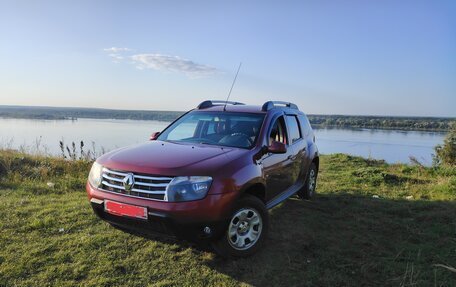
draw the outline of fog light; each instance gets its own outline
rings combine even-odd
[[[211,234],[211,228],[207,226],[203,229],[203,231],[204,233],[208,235]]]

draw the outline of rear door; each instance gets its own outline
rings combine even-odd
[[[299,115],[298,118],[301,129],[302,134],[307,147],[306,154],[306,156],[304,160],[303,172],[306,177],[307,175],[307,171],[313,158],[313,154],[310,154],[315,152],[315,149],[313,148],[314,142],[314,134],[311,128],[310,123],[306,115]]]
[[[302,130],[301,132],[300,124],[296,115],[286,115],[286,119],[288,131],[290,142],[290,155],[291,165],[289,171],[291,179],[293,184],[297,183],[304,184],[304,177],[302,175],[304,171],[305,162],[307,150],[307,144],[303,137]]]

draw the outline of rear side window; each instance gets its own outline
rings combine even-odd
[[[302,134],[304,137],[308,136],[311,130],[311,126],[309,121],[307,117],[305,116],[299,116],[299,120],[301,127]]]
[[[287,123],[290,136],[291,145],[297,141],[302,138],[300,129],[298,121],[296,116],[287,116]]]

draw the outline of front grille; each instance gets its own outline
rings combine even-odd
[[[165,192],[167,187],[173,178],[171,177],[151,176],[142,174],[132,173],[121,171],[117,171],[106,168],[103,168],[101,189],[110,192],[154,200],[164,200],[165,196]],[[129,174],[132,174],[134,179],[134,183],[131,190],[127,191],[124,186],[123,181]]]

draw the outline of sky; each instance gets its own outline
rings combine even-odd
[[[230,99],[251,104],[262,104],[269,99],[294,102],[305,112],[311,114],[395,115],[404,116],[456,116],[456,1],[432,0],[336,1],[320,0],[304,1],[89,1],[42,1],[0,0],[0,105],[26,105],[155,110],[189,110],[205,99],[226,99],[238,65],[243,63]]]

